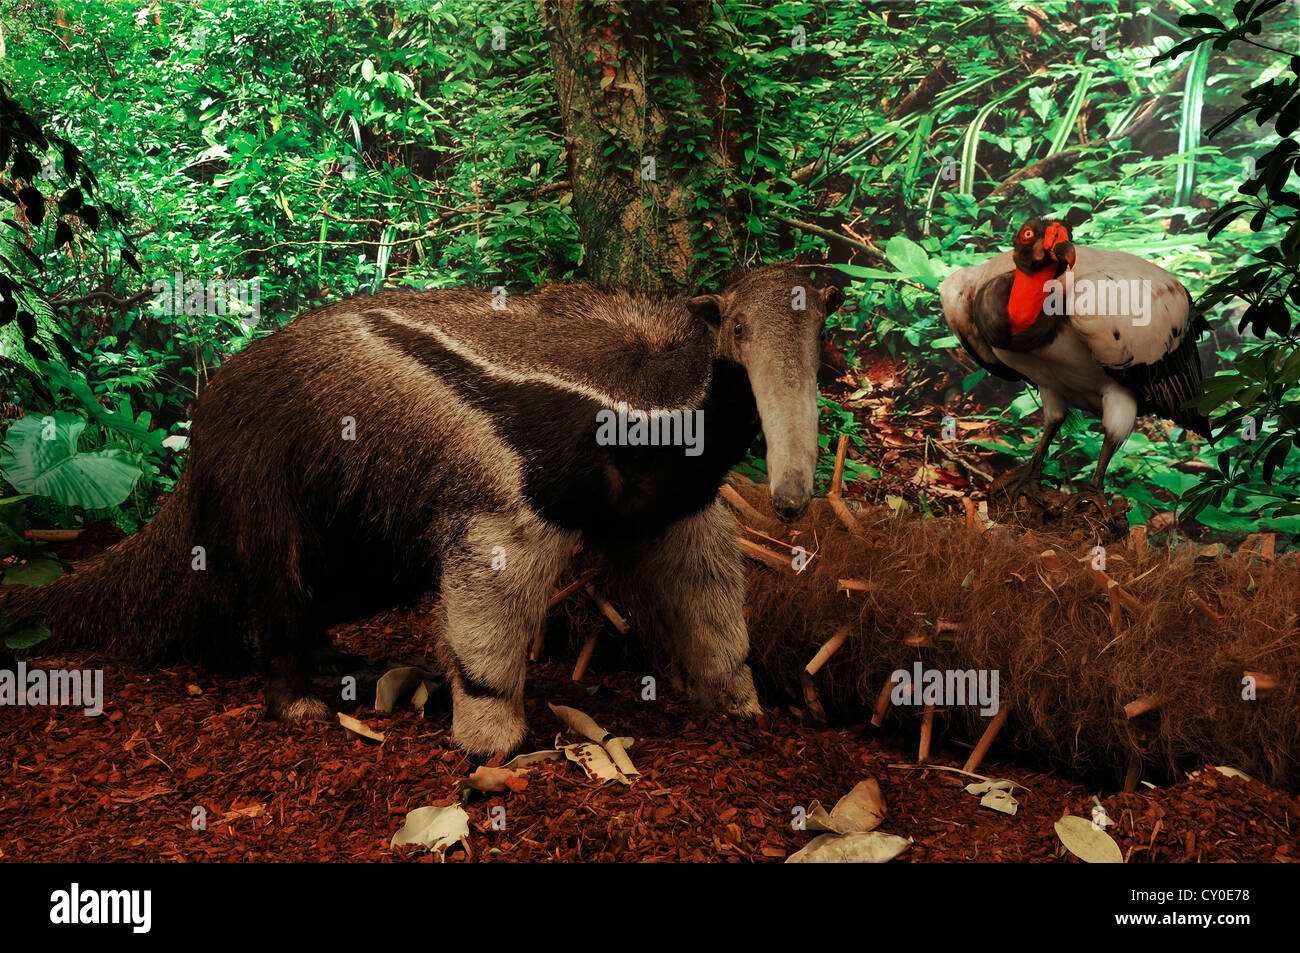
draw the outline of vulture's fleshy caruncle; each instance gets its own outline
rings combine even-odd
[[[1105,437],[1091,489],[1099,494],[1111,456],[1132,432],[1138,413],[1155,413],[1209,438],[1209,422],[1198,412],[1183,408],[1186,401],[1200,393],[1201,370],[1195,341],[1206,325],[1183,285],[1169,272],[1132,254],[1073,245],[1069,228],[1063,222],[1033,219],[1017,231],[1012,250],[953,273],[941,284],[940,293],[946,322],[975,360],[998,378],[1031,381],[1038,389],[1045,416],[1043,433],[1028,470],[1016,483],[1038,478],[1047,452],[1070,406],[1101,416]]]

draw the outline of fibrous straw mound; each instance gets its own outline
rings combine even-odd
[[[844,713],[872,706],[892,673],[920,661],[926,669],[997,671],[1000,704],[1012,708],[997,741],[1076,773],[1124,773],[1132,758],[1169,770],[1206,763],[1235,766],[1277,786],[1300,787],[1300,563],[1293,552],[1273,560],[1272,554],[1207,557],[1201,547],[1188,545],[1173,553],[1134,540],[1096,550],[1087,542],[944,519],[893,516],[881,510],[856,514],[862,533],[854,536],[828,506],[818,505],[784,537],[815,555],[798,574],[749,560],[749,618],[755,673],[767,685],[801,696],[800,672],[821,645],[846,626],[846,641],[812,680],[825,706]],[[936,729],[973,745],[989,724],[975,704],[939,708]],[[765,487],[740,484],[735,488],[761,513],[769,512]],[[768,526],[769,539],[742,531],[742,535],[789,559]],[[841,590],[840,579],[866,583],[867,591]],[[1140,699],[1146,711],[1126,718],[1125,706]]]

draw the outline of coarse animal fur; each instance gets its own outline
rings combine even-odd
[[[806,268],[784,263],[753,270],[715,294],[674,300],[572,284],[500,299],[478,291],[383,292],[314,309],[228,360],[195,405],[189,458],[178,486],[157,517],[135,535],[46,587],[15,593],[10,611],[43,611],[55,634],[52,646],[93,648],[161,662],[180,655],[221,667],[255,660],[267,673],[267,715],[291,721],[331,714],[309,688],[316,660],[329,650],[328,627],[427,589],[440,589],[439,654],[452,682],[454,740],[477,757],[512,750],[522,742],[525,647],[541,624],[557,578],[580,543],[606,555],[613,589],[641,630],[667,639],[695,696],[706,704],[749,716],[757,713],[742,606],[743,575],[730,516],[717,500],[719,484],[765,424],[774,507],[789,518],[807,506],[816,456],[816,375],[820,329],[841,298],[836,288],[815,289]],[[595,440],[597,411],[622,408],[703,411],[703,452],[688,456],[681,446],[602,445]]]

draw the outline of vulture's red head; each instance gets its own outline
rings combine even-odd
[[[1013,334],[1031,327],[1037,320],[1047,295],[1045,285],[1075,265],[1075,252],[1069,227],[1060,220],[1030,219],[1015,234],[1012,253],[1016,271],[1008,304],[1008,312]]]
[[[1068,225],[1061,221],[1035,218],[1025,222],[1017,232],[1013,242],[1013,259],[1017,269],[1027,274],[1033,274],[1045,268],[1051,267],[1056,275],[1073,266],[1075,258],[1071,232]]]

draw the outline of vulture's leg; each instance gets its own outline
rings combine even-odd
[[[1068,405],[1062,396],[1051,390],[1040,388],[1040,397],[1044,410],[1044,424],[1040,440],[1028,466],[1007,484],[1004,490],[1009,500],[1014,500],[1027,483],[1037,483],[1040,478],[1047,454],[1068,413]]]
[[[1094,492],[1101,493],[1104,487],[1104,476],[1112,458],[1120,443],[1113,440],[1108,434],[1104,440],[1099,455],[1098,464],[1089,488]]]
[[[1107,504],[1104,488],[1105,474],[1116,450],[1124,443],[1135,425],[1137,409],[1136,401],[1127,390],[1117,388],[1102,395],[1102,421],[1105,434],[1094,476],[1088,488],[1075,495],[1070,502],[1070,509],[1086,500],[1094,503],[1104,511]]]
[[[1060,419],[1052,420],[1046,422],[1039,442],[1031,459],[1027,473],[1027,477],[1036,481],[1040,478],[1047,454],[1063,422],[1064,416]]]

